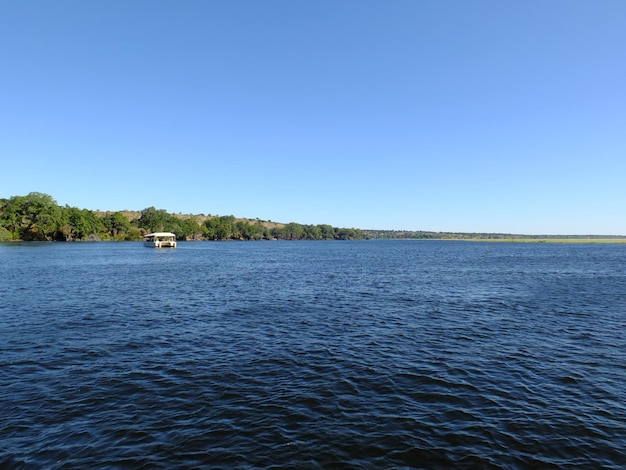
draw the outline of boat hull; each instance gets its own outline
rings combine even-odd
[[[176,241],[147,241],[143,243],[146,247],[157,248],[176,248]]]

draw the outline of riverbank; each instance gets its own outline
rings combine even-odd
[[[508,243],[550,243],[573,244],[626,244],[626,238],[502,238],[494,239],[476,238],[474,239],[466,239],[469,241]]]

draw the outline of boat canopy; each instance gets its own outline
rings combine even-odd
[[[170,232],[153,232],[155,233],[150,233],[143,236],[145,237],[175,237],[175,234]]]

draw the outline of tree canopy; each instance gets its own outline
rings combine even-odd
[[[304,225],[293,222],[286,224],[277,224],[257,220],[238,219],[231,215],[202,217],[202,221],[198,220],[198,216],[187,216],[171,214],[164,210],[151,207],[143,209],[136,218],[131,218],[123,212],[95,212],[91,210],[67,206],[61,207],[50,195],[33,192],[25,196],[16,196],[6,199],[0,199],[0,241],[22,240],[26,241],[123,240],[141,240],[144,234],[152,232],[167,231],[174,232],[179,240],[257,240],[272,239],[295,240],[343,240],[365,238],[364,233],[357,229],[335,228],[329,225]]]

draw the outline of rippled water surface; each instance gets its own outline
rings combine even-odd
[[[626,464],[626,245],[507,244],[407,241],[361,241],[357,242],[286,242],[180,243],[176,250],[154,250],[137,243],[64,244],[60,243],[0,244],[0,468],[270,468],[447,468],[620,468]]]

